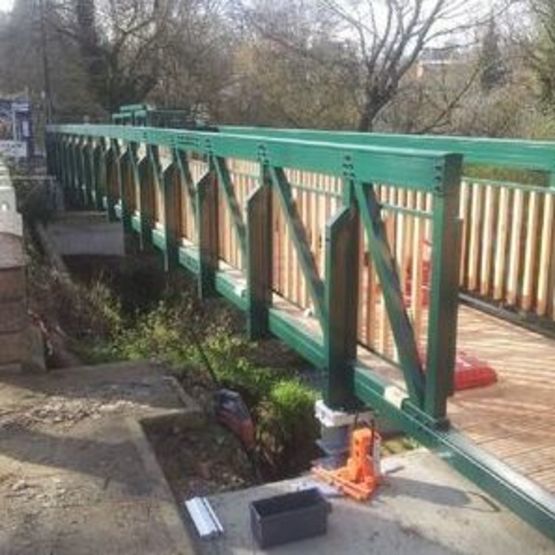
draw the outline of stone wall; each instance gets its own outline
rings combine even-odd
[[[21,215],[17,213],[15,193],[11,183],[8,169],[0,159],[0,367],[8,365],[20,365],[28,358],[28,322],[25,266],[26,259],[23,247],[23,232]]]

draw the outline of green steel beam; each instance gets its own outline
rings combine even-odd
[[[555,497],[535,483],[516,471],[493,455],[470,441],[455,429],[441,430],[430,424],[426,414],[415,409],[406,399],[406,393],[371,372],[370,368],[357,364],[355,368],[355,391],[358,398],[423,445],[435,452],[446,462],[549,538],[555,540]]]
[[[232,157],[259,162],[261,149],[267,163],[274,167],[285,168],[289,167],[342,176],[346,154],[350,156],[350,164],[358,179],[365,182],[388,183],[417,190],[430,191],[443,185],[437,181],[437,167],[446,153],[440,150],[423,152],[416,149],[390,148],[321,142],[311,142],[299,140],[237,135],[198,131],[162,129],[142,127],[88,125],[49,126],[48,132],[117,139],[129,143],[138,143],[154,144],[206,156]]]
[[[423,150],[437,150],[454,152],[463,154],[466,162],[481,165],[492,165],[534,170],[551,173],[555,171],[555,143],[550,141],[532,141],[517,139],[500,139],[446,136],[416,135],[385,133],[369,133],[299,129],[281,129],[257,127],[221,126],[220,131],[224,133],[263,137],[286,138],[309,141],[326,141],[338,144],[346,144],[369,145],[394,148],[415,148]]]

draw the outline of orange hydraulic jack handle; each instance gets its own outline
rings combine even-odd
[[[379,478],[378,463],[376,459],[379,455],[379,437],[375,430],[366,427],[352,431],[349,459],[346,465],[334,470],[329,470],[319,466],[313,468],[314,475],[335,486],[343,492],[357,500],[361,501],[369,499],[377,487]]]

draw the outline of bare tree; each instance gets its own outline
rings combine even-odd
[[[528,62],[535,73],[540,83],[542,101],[549,106],[555,107],[555,5],[552,0],[528,0],[529,15],[532,23],[524,27],[519,36],[519,44],[524,50]]]
[[[171,18],[175,3],[171,0],[61,0],[55,7],[58,16],[51,21],[58,32],[70,38],[78,45],[91,88],[100,105],[108,112],[113,112],[122,104],[139,102],[144,100],[148,94],[157,84],[161,67],[160,58],[164,45],[168,23]]]
[[[347,45],[343,52],[354,54],[348,60],[341,56],[326,60],[320,59],[320,63],[339,64],[348,69],[354,86],[359,115],[357,125],[360,131],[371,131],[377,117],[398,93],[403,79],[424,51],[431,46],[441,46],[447,38],[460,37],[466,41],[466,35],[476,24],[476,19],[469,14],[475,13],[483,14],[482,2],[465,0],[314,0],[310,2],[300,2],[306,9],[307,3],[329,38]],[[265,21],[262,16],[268,4],[260,1],[254,8],[242,6],[249,20],[261,33],[294,52],[307,56],[317,56],[310,47],[303,49],[303,44],[289,39],[289,31],[283,32],[275,23],[275,15]]]

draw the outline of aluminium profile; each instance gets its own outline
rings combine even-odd
[[[203,539],[209,539],[223,534],[224,530],[222,525],[210,504],[205,497],[195,497],[185,502],[186,509],[191,517],[199,535]]]

